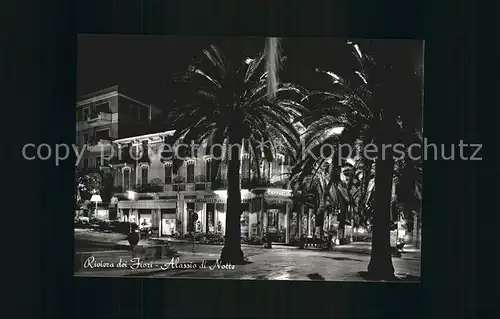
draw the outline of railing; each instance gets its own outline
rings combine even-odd
[[[92,114],[87,120],[87,122],[102,121],[112,121],[112,113],[102,112],[98,112],[100,113]]]
[[[215,180],[212,182],[198,182],[194,183],[178,182],[174,182],[167,184],[150,183],[142,185],[132,185],[126,189],[120,186],[115,187],[115,193],[123,193],[128,190],[132,190],[141,193],[177,192],[182,191],[205,191],[227,189],[227,180]],[[256,182],[252,183],[248,183],[242,180],[241,189],[251,189],[259,187],[269,187],[286,188],[286,183],[281,184],[277,183],[260,183]]]
[[[172,186],[172,190],[175,191],[185,191],[186,189],[186,184],[173,184]]]
[[[163,192],[164,187],[162,185],[147,183],[145,184],[141,184],[137,185],[134,189],[137,193],[152,193]]]
[[[100,112],[90,116],[83,120],[76,123],[77,127],[77,130],[83,130],[92,127],[112,122],[116,118],[117,120],[117,114],[110,113],[104,112]]]
[[[102,147],[106,146],[111,145],[111,141],[110,138],[100,138],[93,140],[89,140],[87,144],[87,150],[91,152],[94,151],[101,151]]]

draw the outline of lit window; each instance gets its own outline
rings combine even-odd
[[[142,166],[141,169],[141,181],[143,185],[148,183],[148,172],[149,170],[147,166]]]
[[[128,189],[130,186],[130,169],[124,169],[123,172],[123,176],[124,176],[123,180],[123,184],[124,190]]]
[[[170,165],[166,165],[165,168],[165,184],[172,184],[172,166]]]
[[[187,183],[194,183],[194,163],[189,163],[187,166]]]

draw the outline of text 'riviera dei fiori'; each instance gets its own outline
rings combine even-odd
[[[146,269],[159,269],[163,270],[172,269],[206,269],[213,270],[217,269],[224,270],[234,270],[236,266],[229,263],[223,263],[218,258],[212,265],[212,262],[209,266],[205,260],[196,263],[194,262],[181,262],[179,257],[173,258],[167,263],[156,263],[152,261],[146,262],[137,257],[138,258],[133,258],[128,261],[121,259],[117,262],[98,261],[94,256],[90,256],[84,263],[84,268],[128,268],[133,270]]]

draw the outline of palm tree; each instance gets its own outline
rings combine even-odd
[[[309,97],[310,109],[314,110],[316,121],[315,125],[324,129],[342,125],[345,128],[341,135],[328,138],[323,143],[340,142],[354,144],[356,139],[360,139],[365,143],[375,143],[378,153],[375,162],[375,178],[372,250],[368,271],[374,278],[392,278],[394,271],[392,263],[389,237],[390,231],[390,217],[394,171],[395,167],[394,152],[392,147],[386,148],[382,145],[394,145],[421,128],[421,111],[422,93],[421,72],[418,70],[421,66],[418,47],[422,47],[419,42],[401,44],[394,42],[368,41],[348,42],[349,54],[356,59],[351,63],[352,59],[337,59],[342,62],[336,67],[343,72],[339,73],[318,69],[317,71],[326,76],[333,82],[332,90],[312,92]],[[320,103],[313,104],[313,98],[320,98]]]
[[[188,83],[186,94],[170,118],[176,130],[173,140],[187,142],[194,141],[198,143],[208,138],[215,144],[224,145],[224,151],[223,158],[227,165],[227,207],[225,243],[221,255],[221,261],[239,265],[245,261],[241,250],[240,233],[241,199],[240,186],[240,149],[234,151],[234,146],[245,144],[252,155],[252,162],[257,166],[263,160],[272,161],[274,152],[281,140],[291,147],[298,145],[298,136],[291,122],[294,117],[299,116],[303,109],[299,103],[303,96],[300,89],[289,83],[277,84],[274,97],[269,97],[267,89],[268,85],[264,65],[265,53],[248,56],[244,46],[234,41],[227,49],[224,55],[218,46],[213,45],[204,50],[200,60],[190,66],[188,72],[176,78],[177,82]],[[180,156],[190,150],[179,150]],[[174,161],[174,171],[180,163]],[[290,98],[295,95],[299,96],[295,99]],[[280,96],[286,93],[286,97]]]

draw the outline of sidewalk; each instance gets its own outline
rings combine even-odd
[[[338,245],[332,248],[332,251],[341,252],[351,253],[370,254],[371,252],[371,242],[353,242],[353,243],[342,245]],[[420,253],[420,249],[419,249],[412,245],[405,245],[403,248],[403,254],[406,253]]]
[[[369,254],[351,253],[328,251],[277,249],[267,249],[244,247],[244,253],[250,263],[243,265],[237,265],[231,269],[209,269],[220,256],[220,249],[213,249],[208,252],[180,252],[178,263],[185,264],[198,264],[197,268],[182,267],[172,268],[171,263],[178,257],[171,257],[150,261],[146,260],[142,262],[142,269],[134,269],[130,264],[131,255],[127,260],[129,264],[121,268],[82,269],[76,272],[74,276],[97,277],[119,277],[123,276],[136,277],[191,278],[249,279],[280,280],[312,280],[335,281],[341,280],[356,281],[367,281],[360,276],[360,272],[365,272],[370,260]],[[418,255],[411,254],[402,258],[392,257],[396,275],[412,282],[420,282],[420,259]],[[368,245],[356,244],[343,246],[348,248],[354,246],[359,249],[366,249]],[[200,268],[201,262],[204,260],[209,268]],[[166,264],[171,264],[166,270]]]
[[[141,239],[138,244],[138,246],[152,246],[160,244],[158,243],[165,244],[183,244],[192,245],[194,244],[198,246],[219,246],[222,250],[223,244],[215,244],[194,242],[192,241],[180,239],[160,238],[150,238],[148,241]],[[274,243],[273,241],[272,246],[273,249],[290,249],[292,250],[299,248],[295,246],[291,246],[281,243]],[[241,247],[247,247],[262,248],[264,249],[263,245],[257,245],[243,244],[242,242]],[[117,243],[117,245],[130,247],[130,246],[127,240],[122,240]]]

